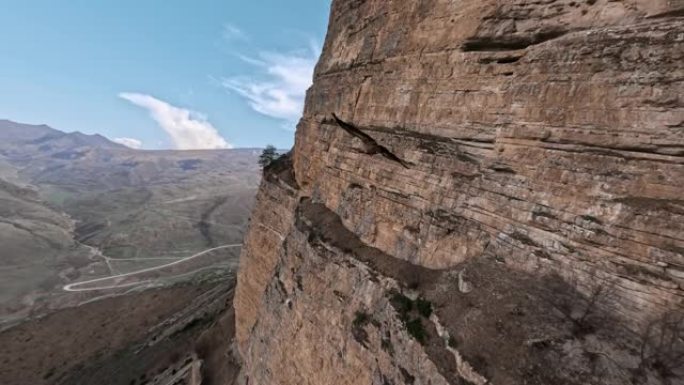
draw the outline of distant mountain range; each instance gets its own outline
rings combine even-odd
[[[28,125],[0,119],[0,266],[0,323],[55,305],[46,299],[46,294],[58,292],[63,284],[77,280],[128,272],[162,263],[158,258],[181,258],[214,246],[241,242],[260,175],[257,159],[260,152],[256,149],[177,151],[135,150],[113,142],[100,135],[87,135],[77,132],[65,133],[45,125]]]
[[[79,132],[65,133],[45,125],[31,125],[18,123],[7,120],[0,120],[0,153],[6,157],[18,160],[30,156],[51,156],[57,158],[65,158],[72,152],[79,149],[91,148],[119,150],[124,150],[128,148],[113,142],[101,135],[87,135]]]

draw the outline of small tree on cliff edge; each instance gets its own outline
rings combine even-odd
[[[275,160],[279,157],[279,156],[275,147],[271,145],[267,145],[265,149],[262,152],[262,153],[259,158],[259,164],[262,168],[266,168],[267,167]]]

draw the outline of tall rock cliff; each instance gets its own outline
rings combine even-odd
[[[419,0],[333,0],[326,42],[297,132],[294,150],[266,169],[243,252],[235,302],[237,340],[249,384],[683,384],[684,371],[684,0]]]

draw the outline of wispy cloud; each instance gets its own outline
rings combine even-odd
[[[232,146],[219,134],[217,129],[207,120],[206,116],[191,110],[180,108],[146,94],[132,93],[120,93],[119,97],[132,103],[140,107],[147,109],[150,115],[169,136],[177,149],[212,149],[231,148]]]
[[[227,41],[233,41],[238,40],[245,41],[249,40],[248,35],[241,29],[233,24],[227,23],[223,25],[223,38]]]
[[[116,138],[112,140],[116,143],[118,143],[133,149],[138,149],[142,148],[143,143],[140,140],[132,138],[123,137],[121,138]]]
[[[224,86],[245,98],[250,107],[257,112],[283,121],[287,127],[293,128],[300,117],[303,110],[306,91],[312,83],[314,68],[320,52],[320,47],[312,43],[308,50],[286,54],[266,51],[259,52],[257,57],[238,55],[240,59],[254,67],[256,73],[252,76],[245,76],[225,78],[221,82]]]

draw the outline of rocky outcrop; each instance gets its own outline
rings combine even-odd
[[[243,252],[235,302],[237,340],[250,384],[423,384],[427,383],[560,384],[681,383],[684,352],[684,201],[681,184],[684,180],[684,25],[682,1],[477,1],[425,0],[412,2],[377,0],[333,0],[329,30],[292,153],[266,171]]]

